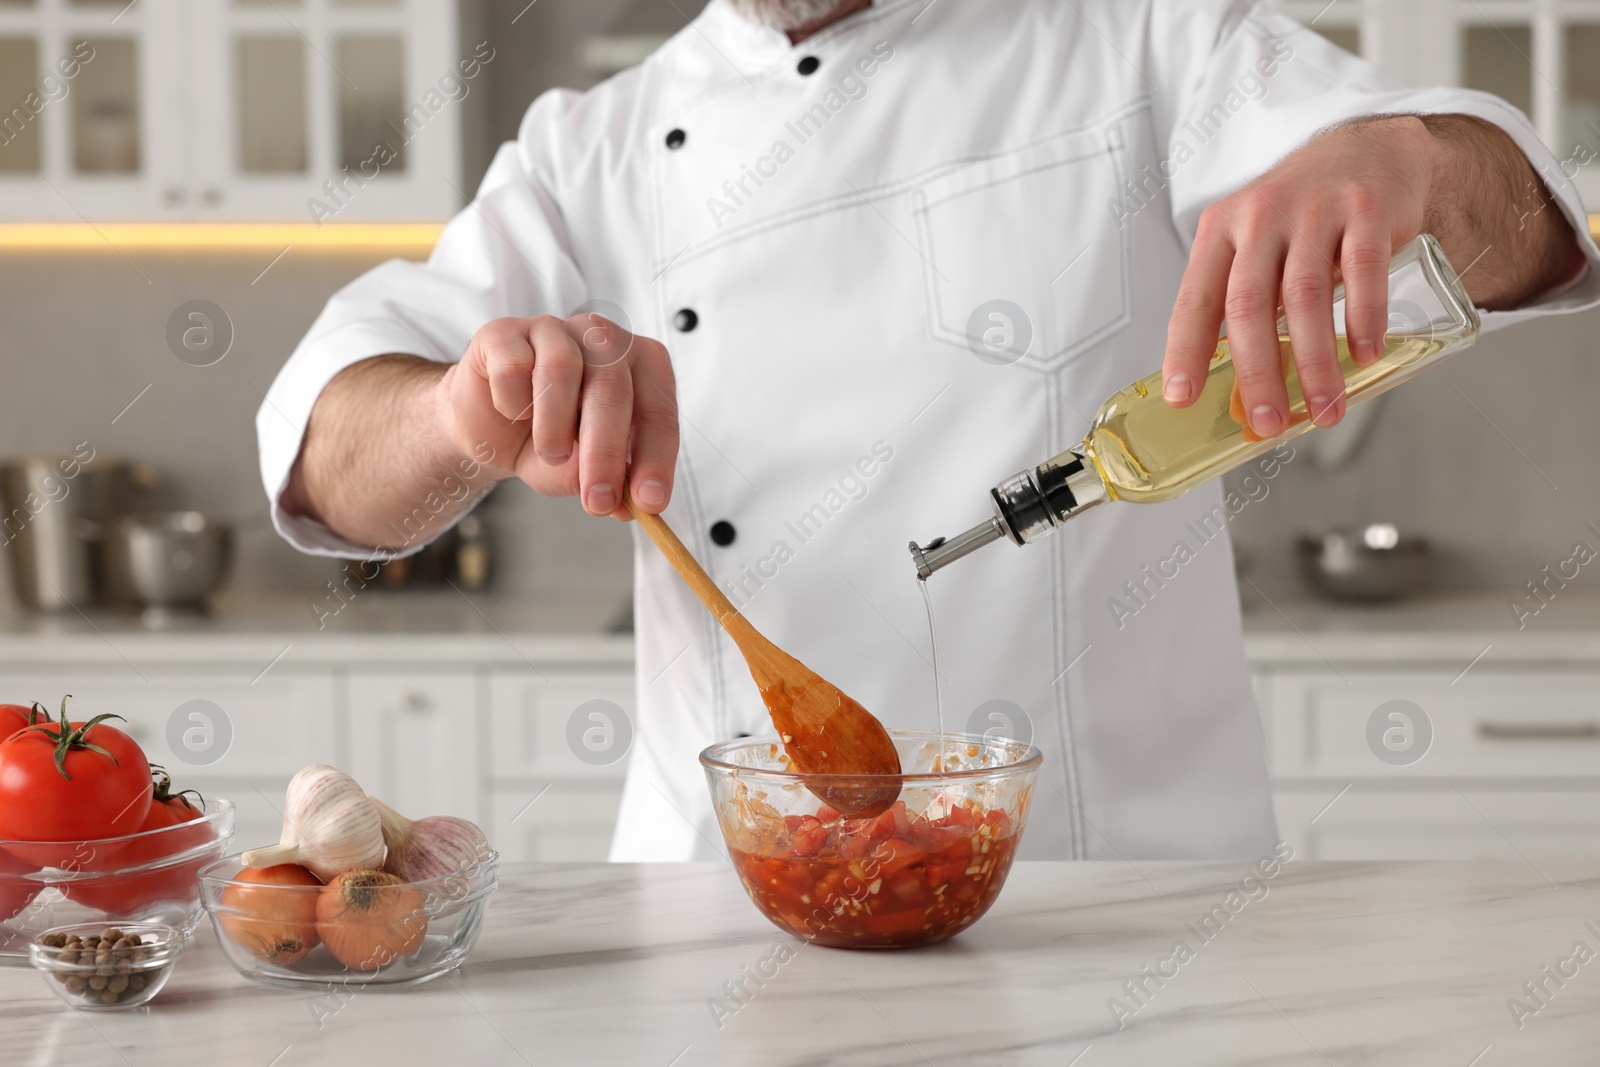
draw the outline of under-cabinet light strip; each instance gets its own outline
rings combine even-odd
[[[444,226],[443,222],[333,223],[321,226],[311,223],[197,223],[0,223],[0,249],[170,249],[183,250],[304,247],[368,249],[430,249],[436,244]]]

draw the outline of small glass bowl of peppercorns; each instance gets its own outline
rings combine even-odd
[[[28,945],[31,964],[47,976],[50,987],[72,1008],[88,1011],[119,1011],[140,1006],[151,1000],[167,982],[175,963],[186,947],[186,939],[181,929],[158,923],[127,923],[111,926],[99,922],[53,928],[40,934]]]

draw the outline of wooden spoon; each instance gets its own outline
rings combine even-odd
[[[887,810],[899,796],[901,768],[897,751],[882,724],[853,699],[766,639],[732,604],[661,517],[640,511],[625,497],[625,503],[643,529],[737,645],[745,659],[795,769],[807,775],[874,776],[866,779],[806,783],[809,789],[831,807],[850,818],[873,817]]]

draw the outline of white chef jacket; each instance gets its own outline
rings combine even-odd
[[[1465,112],[1501,125],[1546,173],[1592,262],[1581,279],[1541,302],[1542,311],[1593,304],[1600,278],[1578,198],[1521,113],[1489,95],[1453,90],[1396,91],[1370,66],[1263,7],[1213,0],[882,0],[796,46],[715,1],[647,61],[588,92],[552,91],[539,98],[426,263],[388,262],[338,292],[280,374],[258,416],[263,474],[280,532],[309,553],[366,554],[278,504],[317,393],[342,367],[385,352],[456,361],[478,327],[499,316],[567,315],[590,301],[611,301],[635,331],[665,340],[676,372],[683,438],[668,521],[758,628],[895,727],[931,728],[935,712],[927,629],[906,543],[962,531],[989,515],[988,487],[1079,442],[1104,397],[1160,366],[1167,322],[1200,212],[1333,123],[1363,114]],[[1169,504],[1103,506],[1036,546],[995,545],[934,576],[947,726],[966,730],[975,708],[1004,708],[1046,753],[1021,854],[1039,858],[1253,857],[1270,849],[1275,833],[1263,739],[1244,658],[1227,522],[1252,499],[1211,484]],[[709,743],[771,728],[740,654],[654,548],[635,536],[638,721],[612,857],[626,861],[708,858],[719,840],[696,756]],[[996,299],[1022,310],[998,346],[1026,352],[1011,363],[976,356],[968,334],[1007,326],[988,316]],[[723,546],[708,531],[722,521],[737,535]],[[1254,475],[1293,477],[1292,462]]]

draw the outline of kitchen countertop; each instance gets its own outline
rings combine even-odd
[[[633,634],[614,630],[628,605],[625,593],[588,593],[520,598],[448,589],[437,592],[362,591],[343,604],[330,593],[283,594],[231,593],[218,597],[210,614],[147,619],[130,612],[106,608],[48,614],[0,611],[0,663],[194,664],[196,660],[266,662],[288,649],[284,664],[416,663],[521,664],[527,661],[632,664]]]
[[[228,968],[207,927],[155,1004],[141,1012],[84,1017],[65,1008],[30,970],[0,970],[0,1061],[20,1065],[300,1067],[309,1064],[620,1064],[665,1067],[768,1064],[939,1067],[1243,1064],[1316,1067],[1351,1064],[1593,1065],[1600,1020],[1600,862],[1309,863],[1289,861],[1204,942],[1191,930],[1251,868],[1244,863],[1020,863],[991,913],[970,931],[943,945],[913,951],[849,952],[803,945],[765,923],[723,864],[508,866],[477,950],[459,973],[414,990],[281,992],[251,985]],[[776,974],[742,1003],[724,1002],[719,1027],[708,1001],[727,995],[723,983],[776,967]],[[1122,985],[1147,966],[1172,974],[1137,1007]],[[1539,1007],[1522,989],[1547,966],[1570,972]],[[1539,1009],[1516,1024],[1507,1002],[1514,996]],[[1180,939],[1194,950],[1183,964],[1161,964]],[[1131,1009],[1120,1030],[1107,1003],[1114,997]],[[1591,963],[1564,963],[1579,941],[1589,946]]]
[[[1246,586],[1244,624],[1247,654],[1255,665],[1345,662],[1360,664],[1455,663],[1458,670],[1482,655],[1482,665],[1525,663],[1594,663],[1600,660],[1600,595],[1564,591],[1536,613],[1519,618],[1510,606],[1513,599],[1537,607],[1539,602],[1486,592],[1438,594],[1387,605],[1338,604],[1320,600],[1268,597]]]
[[[268,662],[292,645],[284,664],[345,665],[351,663],[517,664],[532,661],[629,665],[634,650],[632,633],[615,631],[627,605],[622,593],[577,593],[533,599],[455,591],[406,593],[364,591],[335,613],[339,601],[310,594],[230,594],[220,598],[211,616],[177,617],[152,625],[131,614],[108,609],[38,616],[0,608],[0,667],[9,663],[192,664],[198,659]],[[1269,598],[1247,586],[1244,617],[1246,652],[1257,667],[1338,664],[1463,666],[1482,655],[1482,664],[1600,664],[1600,595],[1567,592],[1519,625],[1506,596],[1483,592],[1436,595],[1383,606],[1346,605],[1274,594]]]

